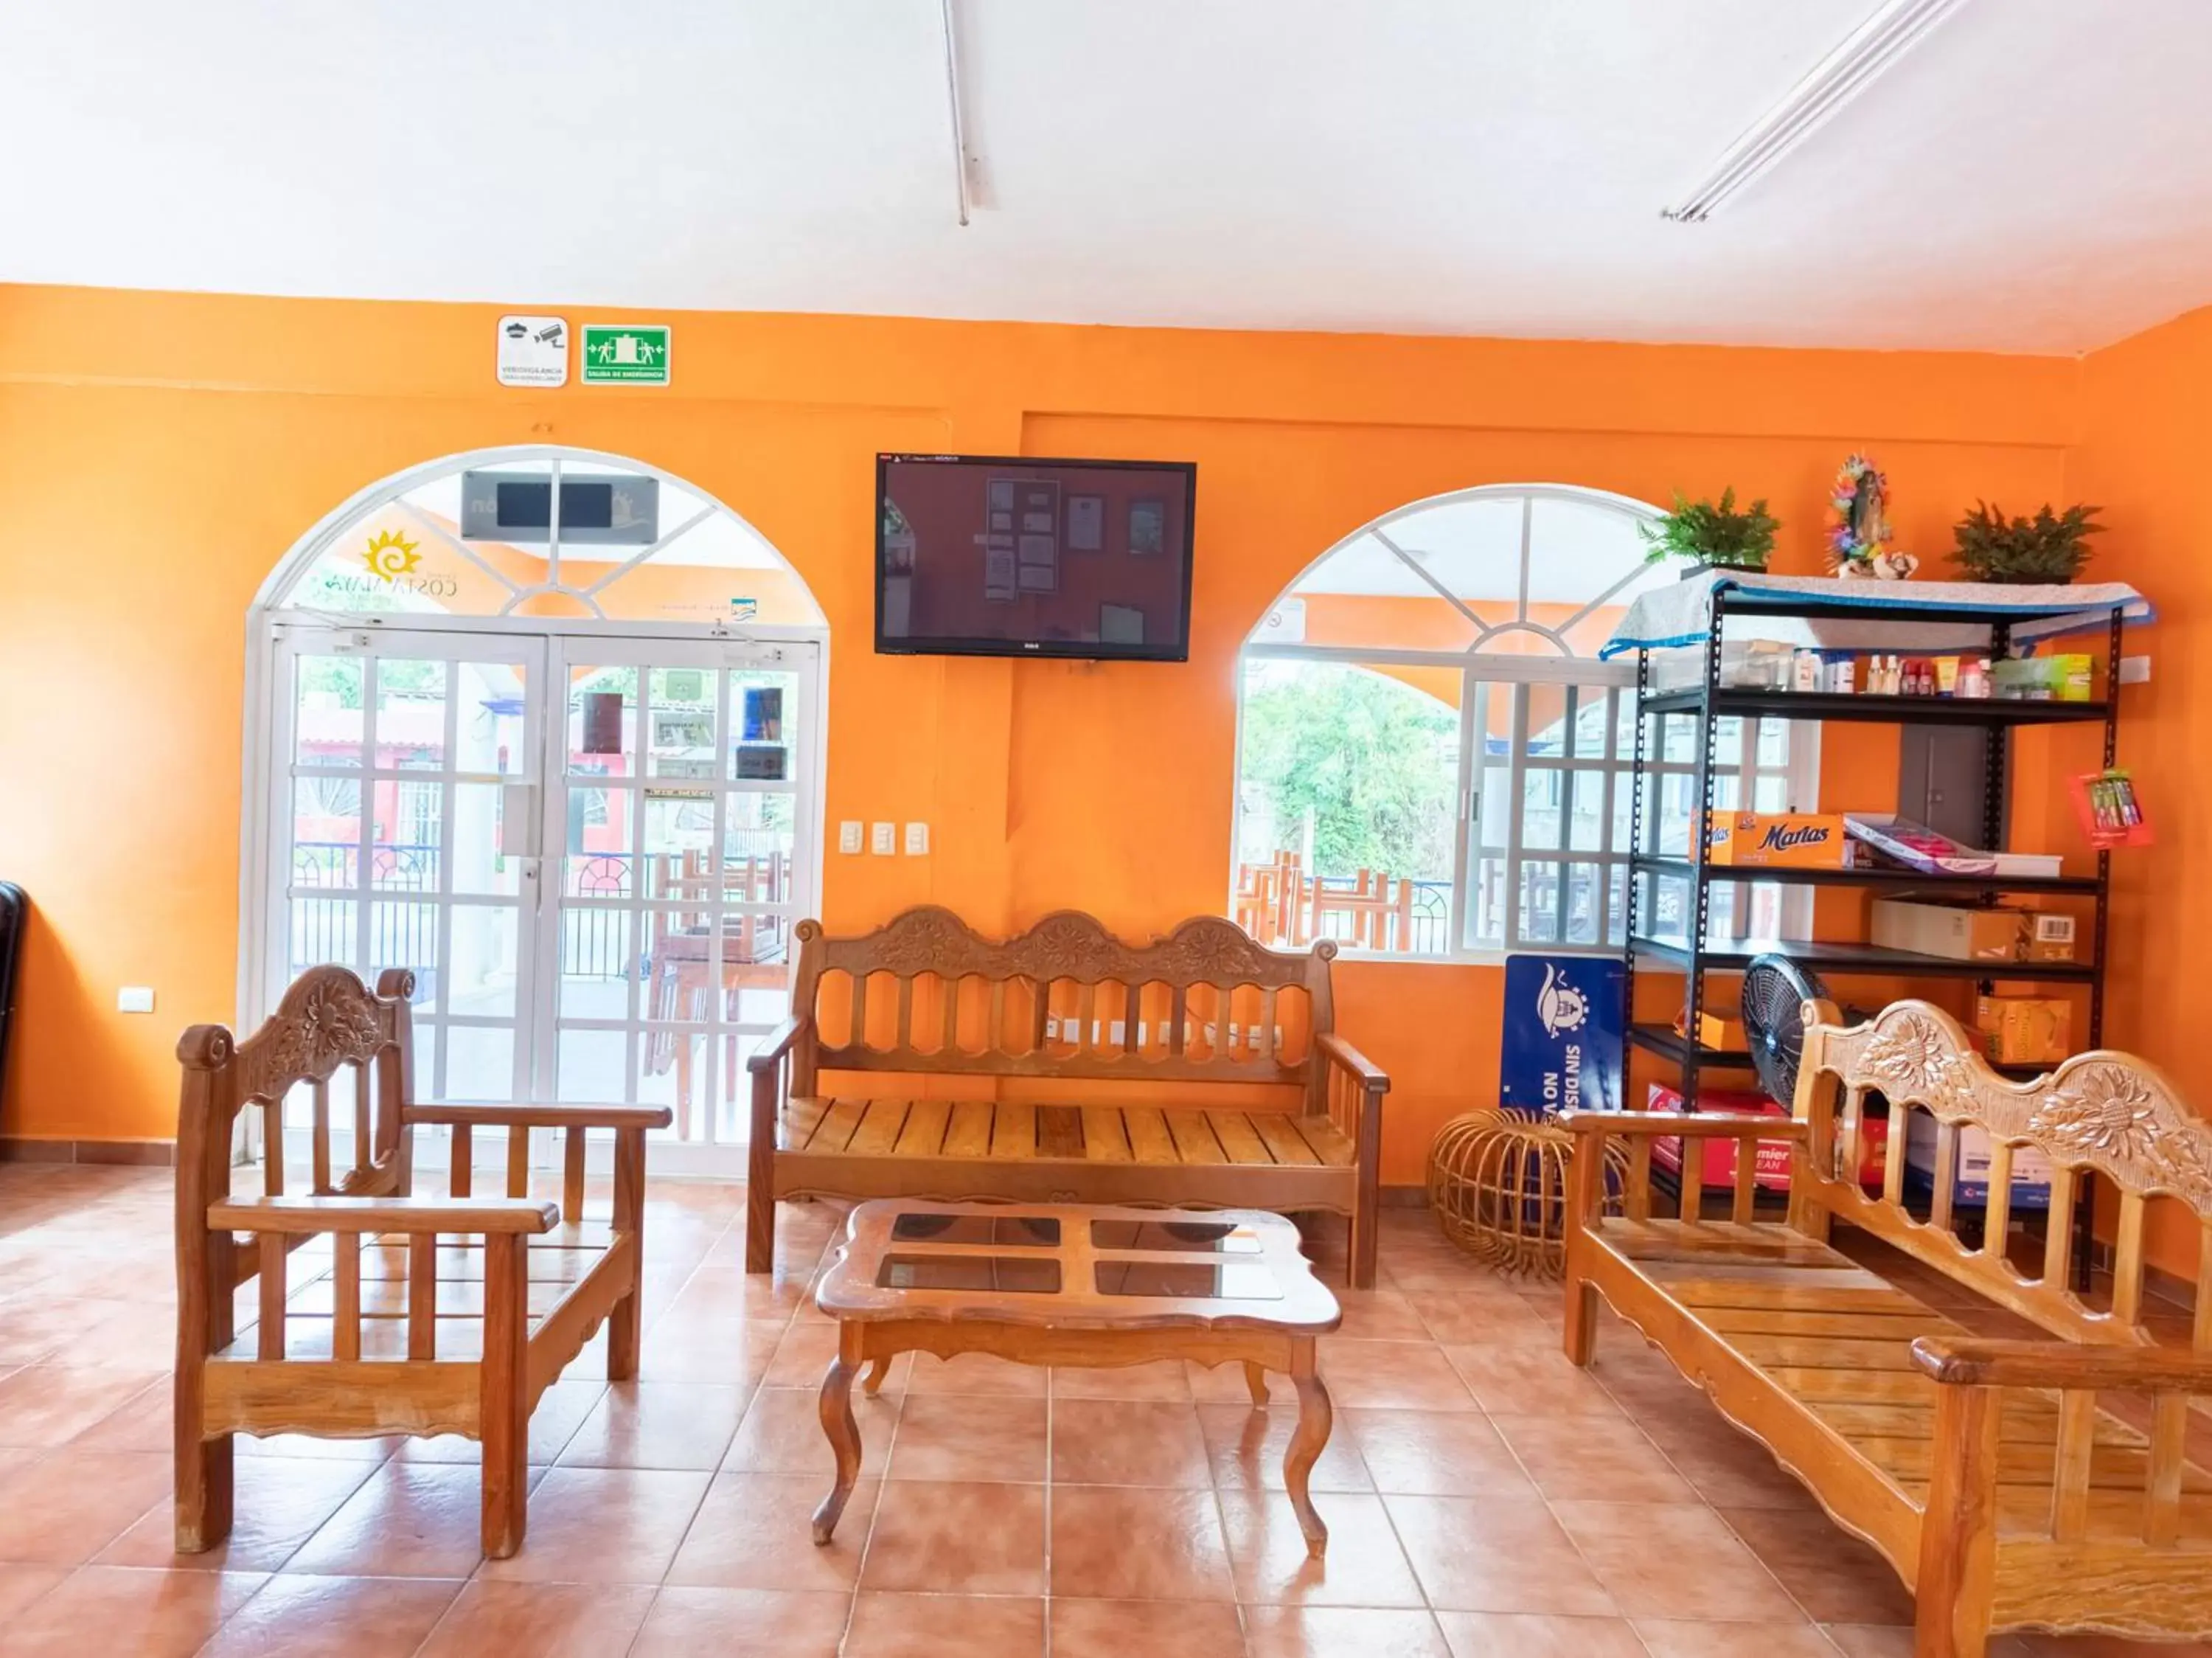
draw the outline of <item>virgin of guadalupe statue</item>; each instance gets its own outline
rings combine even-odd
[[[1887,485],[1885,476],[1863,454],[1852,454],[1838,470],[1832,497],[1831,544],[1838,575],[1846,578],[1874,576],[1887,579],[1904,579],[1917,570],[1917,558],[1890,546],[1891,528],[1887,517]]]

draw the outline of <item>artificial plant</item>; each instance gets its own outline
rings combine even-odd
[[[1655,521],[1638,524],[1638,533],[1651,547],[1648,560],[1656,563],[1674,556],[1710,567],[1765,571],[1773,548],[1778,521],[1767,513],[1765,498],[1754,499],[1747,510],[1737,511],[1732,486],[1725,489],[1717,504],[1707,499],[1692,503],[1676,491],[1672,510]]]
[[[1960,519],[1954,530],[1958,564],[1972,578],[1992,582],[2060,584],[2069,582],[2082,570],[2091,555],[2086,539],[2103,529],[2094,516],[2100,508],[2078,503],[2055,515],[2046,503],[2033,518],[2005,516],[2000,507],[1978,500],[1976,508]]]

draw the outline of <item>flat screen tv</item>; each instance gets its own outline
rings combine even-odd
[[[877,649],[893,654],[946,654],[1187,661],[1195,466],[1187,463],[883,454],[878,458]]]

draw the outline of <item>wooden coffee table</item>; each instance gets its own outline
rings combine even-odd
[[[867,1201],[853,1210],[840,1254],[817,1289],[817,1305],[840,1323],[840,1344],[820,1391],[820,1418],[836,1456],[836,1484],[812,1516],[814,1541],[827,1544],[859,1475],[863,1448],[849,1394],[864,1366],[873,1365],[864,1385],[873,1394],[896,1355],[985,1353],[1026,1364],[1116,1367],[1172,1357],[1206,1365],[1242,1362],[1255,1406],[1267,1405],[1267,1371],[1287,1373],[1297,1389],[1301,1413],[1285,1456],[1285,1485],[1312,1557],[1322,1556],[1328,1534],[1309,1496],[1309,1475],[1331,1431],[1332,1406],[1316,1366],[1316,1340],[1342,1321],[1335,1297],[1313,1277],[1291,1222],[1258,1210],[1200,1211],[1066,1204],[944,1203],[902,1198]]]

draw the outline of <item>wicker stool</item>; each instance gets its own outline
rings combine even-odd
[[[1430,1150],[1427,1185],[1428,1200],[1447,1239],[1503,1271],[1558,1278],[1563,1272],[1565,1220],[1574,1137],[1555,1125],[1515,1112],[1487,1109],[1455,1118],[1440,1130]],[[1617,1214],[1628,1164],[1618,1143],[1607,1145],[1606,1210]]]

